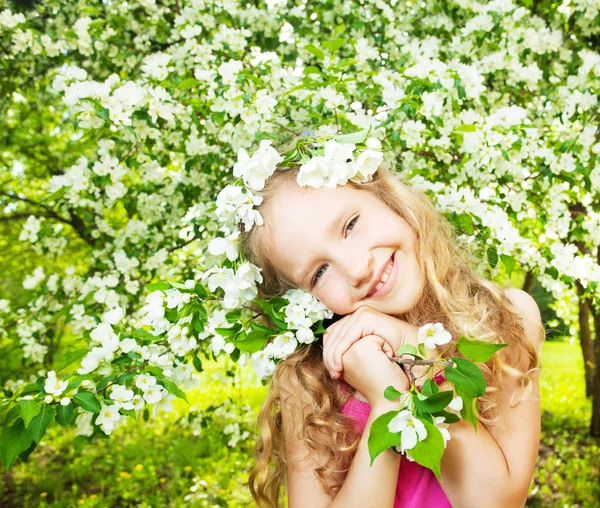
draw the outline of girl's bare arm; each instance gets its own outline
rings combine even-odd
[[[398,401],[388,401],[383,396],[384,386],[393,385],[401,389],[408,388],[408,381],[403,371],[390,361],[379,345],[375,344],[369,340],[363,340],[354,344],[343,357],[349,379],[351,372],[357,373],[361,369],[361,380],[353,378],[361,387],[355,387],[369,399],[371,411],[349,471],[341,488],[335,496],[326,495],[314,473],[315,463],[314,458],[322,464],[322,457],[292,435],[286,435],[286,457],[306,457],[295,465],[288,467],[288,502],[290,508],[303,508],[309,505],[311,508],[360,506],[362,508],[387,508],[393,506],[400,465],[400,456],[390,449],[379,455],[371,467],[368,449],[368,438],[370,427],[375,419],[386,412],[398,409]],[[298,418],[293,416],[299,414],[297,408],[287,407],[283,402],[281,407],[283,418],[284,428],[295,430],[301,423]],[[366,382],[366,378],[370,378],[374,382]]]
[[[443,456],[441,471],[443,481],[441,486],[453,506],[459,508],[478,508],[484,506],[488,508],[523,507],[526,501],[538,454],[540,435],[540,401],[538,380],[536,375],[530,396],[516,408],[511,410],[508,422],[487,430],[479,422],[477,434],[471,424],[463,420],[448,427],[451,437]],[[526,333],[540,354],[542,341],[537,332],[540,321],[539,309],[531,297],[520,290],[510,290],[507,294],[522,314]],[[509,384],[505,381],[502,396],[507,402],[515,393],[515,401],[519,399],[519,386],[515,383]],[[439,389],[452,390],[451,385],[446,382]]]

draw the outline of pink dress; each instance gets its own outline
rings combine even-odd
[[[432,471],[416,463],[401,457],[399,476],[396,488],[396,493],[393,508],[452,508],[435,475]],[[361,433],[364,429],[371,410],[369,403],[353,397],[344,404],[341,410],[342,414],[354,417],[356,430]],[[349,385],[342,381],[342,389],[347,390]],[[443,379],[436,376],[435,382],[442,383]]]

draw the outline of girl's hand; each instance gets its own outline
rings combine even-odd
[[[376,335],[383,339],[385,343],[382,350],[390,359],[403,344],[410,344],[418,348],[418,327],[381,312],[369,306],[362,306],[355,312],[346,316],[327,328],[323,336],[323,359],[326,367],[334,379],[339,377],[343,371],[342,356],[357,341],[369,335]]]
[[[376,335],[369,335],[354,343],[343,355],[343,379],[366,398],[373,407],[381,403],[389,403],[384,396],[385,389],[390,385],[402,392],[408,391],[410,386],[408,378],[400,366],[389,359],[383,349],[384,339]]]

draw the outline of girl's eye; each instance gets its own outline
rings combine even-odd
[[[323,269],[328,265],[323,265],[318,269],[313,278],[312,283],[312,287],[316,286],[315,285],[321,277],[318,275],[320,274],[322,269]],[[354,228],[359,217],[360,216],[356,216],[348,223],[345,229],[345,233],[346,232],[350,229],[350,230],[354,229]]]
[[[359,217],[360,216],[356,216],[348,223],[346,227],[346,231],[348,231],[348,229],[352,224],[352,228],[350,229],[354,229],[354,227]]]

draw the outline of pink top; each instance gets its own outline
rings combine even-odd
[[[452,508],[435,475],[432,471],[418,464],[401,457],[399,476],[396,488],[396,493],[393,508],[422,508],[426,507],[439,508]],[[371,410],[370,404],[352,396],[341,409],[341,413],[355,418],[355,428],[359,434],[363,432]],[[436,376],[435,381],[439,384],[444,380],[443,375],[440,377]],[[342,389],[347,390],[348,385],[342,381]]]

